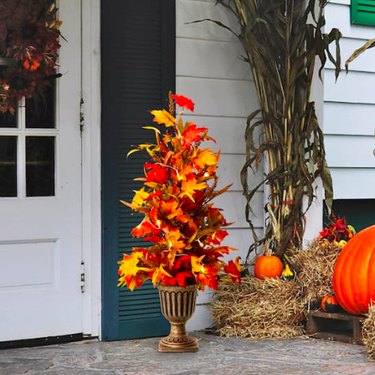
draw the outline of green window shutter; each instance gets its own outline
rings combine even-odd
[[[142,218],[120,203],[119,200],[131,201],[134,190],[140,189],[141,183],[133,179],[142,176],[146,155],[136,153],[127,158],[127,153],[136,145],[153,140],[153,133],[142,129],[143,125],[149,124],[151,120],[150,110],[169,106],[166,99],[169,90],[175,92],[175,0],[121,0],[117,1],[102,1],[101,17],[102,73],[102,195],[103,249],[102,257],[103,271],[102,275],[103,285],[102,336],[104,340],[126,339],[167,335],[169,325],[160,312],[158,293],[149,282],[140,289],[131,292],[125,288],[117,288],[117,263],[121,258],[123,253],[129,253],[134,246],[146,246],[150,245],[141,240],[133,239],[130,233],[133,227],[140,223]]]
[[[359,231],[367,227],[375,224],[375,199],[338,199],[333,201],[333,211],[337,216],[346,218],[348,224],[352,225],[357,231]]]
[[[375,0],[351,0],[351,20],[352,24],[364,25],[375,26]]]

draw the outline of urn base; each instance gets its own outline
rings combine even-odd
[[[180,338],[173,337],[171,336],[167,336],[159,341],[158,352],[171,353],[193,352],[197,352],[199,347],[198,346],[198,340],[195,338],[189,336],[185,336]]]

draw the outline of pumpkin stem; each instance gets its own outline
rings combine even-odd
[[[267,247],[265,251],[265,255],[268,256],[272,256],[272,249],[268,247]]]

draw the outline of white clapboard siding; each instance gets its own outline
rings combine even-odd
[[[331,168],[344,168],[349,166],[353,168],[375,168],[375,158],[373,152],[375,145],[375,138],[366,136],[338,135],[326,135],[325,138],[327,149],[327,160]]]
[[[221,156],[218,169],[219,181],[219,188],[232,183],[229,191],[215,199],[215,204],[222,209],[227,220],[235,222],[228,230],[229,234],[225,241],[226,245],[238,248],[238,251],[230,255],[231,260],[237,255],[245,258],[252,241],[252,235],[245,217],[245,199],[242,194],[240,179],[240,171],[245,161],[245,147],[244,134],[247,116],[259,106],[247,64],[241,61],[242,47],[234,35],[211,22],[189,23],[200,19],[208,18],[220,21],[229,26],[235,24],[233,15],[221,6],[215,4],[215,0],[176,0],[176,31],[177,35],[176,46],[176,92],[189,97],[195,102],[195,112],[186,116],[186,120],[195,121],[197,125],[209,128],[209,135],[216,139],[217,143],[206,143],[216,151],[221,150]],[[212,324],[209,304],[213,294],[208,291],[199,294],[196,312],[188,325],[188,329],[202,329]],[[258,231],[263,232],[263,192],[258,192],[254,200],[253,219]],[[249,177],[249,182],[253,185],[260,180],[262,174],[260,170],[256,175]]]
[[[336,83],[332,65],[327,63],[324,75],[324,126],[327,160],[332,174],[335,199],[368,199],[375,198],[375,158],[374,154],[375,144],[375,50],[368,50],[349,65],[349,73],[347,74],[343,71]],[[361,46],[367,39],[375,38],[375,27],[351,25],[350,18],[350,0],[333,0],[328,3],[325,14],[326,18],[326,32],[334,27],[338,28],[342,33],[341,47],[342,61],[346,61],[353,51]]]
[[[191,115],[185,117],[187,119],[209,129],[208,135],[215,139],[216,143],[207,143],[215,152],[220,151],[225,154],[239,154],[243,155],[244,131],[245,123],[246,119],[242,117],[220,117]],[[226,141],[231,138],[231,142]]]
[[[330,69],[326,69],[324,75],[325,88],[324,93],[324,100],[327,102],[360,103],[371,104],[375,104],[375,74],[370,72],[350,71],[348,75],[342,74],[335,83],[335,78],[334,71]],[[368,61],[369,64],[375,64],[375,61]]]
[[[347,135],[361,135],[374,136],[375,130],[375,106],[371,104],[357,103],[342,103],[331,101],[333,102],[325,102],[324,107],[324,131],[326,134]]]
[[[368,50],[353,61],[349,65],[350,72],[356,71],[369,72],[375,72],[375,49],[373,48]],[[345,62],[353,52],[364,44],[366,40],[351,38],[347,37],[343,37],[340,41],[340,46],[342,61]],[[375,28],[373,28],[373,32],[368,34],[370,38],[375,38]],[[334,67],[329,62],[326,67]],[[347,73],[343,72],[343,76]],[[372,61],[374,63],[368,63]]]
[[[256,109],[256,94],[254,86],[250,81],[236,80],[231,80],[220,78],[209,78],[177,76],[176,80],[177,90],[187,96],[191,97],[195,102],[195,113],[201,115],[210,115],[218,118],[222,116],[229,117],[241,117],[245,118],[252,110]],[[205,63],[203,60],[201,63]]]
[[[243,51],[242,46],[238,43],[232,43],[216,41],[207,43],[207,40],[202,40],[186,38],[180,38],[176,46],[177,51],[176,54],[177,59],[176,64],[176,72],[177,76],[183,76],[211,78],[215,78],[219,77],[223,79],[246,80],[250,79],[248,64],[242,60]],[[191,24],[189,28],[196,28],[198,24]],[[202,64],[203,60],[207,63]]]
[[[194,24],[190,23],[198,20],[211,19],[222,22],[224,24],[229,26],[235,24],[235,17],[221,6],[215,6],[215,1],[202,1],[180,0],[176,0],[176,34],[177,38],[190,38],[199,40],[214,41],[226,41],[238,43],[237,42],[236,36],[211,22],[205,22]]]
[[[365,168],[361,169],[357,168],[349,168],[335,168],[331,169],[332,176],[334,183],[334,194],[336,198],[345,199],[361,199],[374,198],[375,168]]]
[[[326,8],[325,13],[326,23],[325,30],[328,31],[332,28],[338,28],[341,32],[344,37],[355,39],[366,40],[374,37],[375,31],[374,27],[370,26],[355,25],[351,25],[350,16],[350,3],[346,1],[344,5],[337,2],[333,3],[329,2]]]
[[[233,224],[231,228],[241,229],[242,228],[248,228],[248,224],[246,222],[244,212],[245,201],[241,194],[234,192],[229,192],[215,198],[215,205],[219,208],[223,209],[223,211],[228,222],[232,222]],[[257,192],[254,200],[255,204],[252,206],[253,212],[253,216],[252,216],[255,227],[259,228],[262,226],[263,216],[263,204],[262,199],[263,195],[262,192]]]

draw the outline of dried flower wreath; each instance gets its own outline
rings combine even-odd
[[[52,80],[61,76],[56,72],[58,53],[61,21],[56,18],[57,7],[55,1],[47,0],[0,0],[0,113],[9,112],[13,114],[17,105],[17,101],[23,98],[30,98],[37,94],[42,95],[46,87],[51,84]]]

